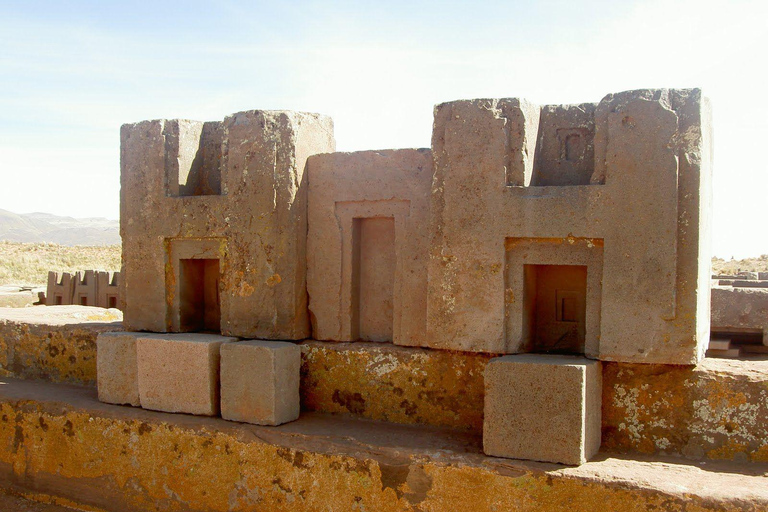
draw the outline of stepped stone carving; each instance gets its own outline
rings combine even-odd
[[[426,326],[426,309],[429,203],[432,174],[432,158],[429,149],[336,153],[309,157],[309,175],[308,285],[313,332],[315,339],[346,341],[388,341],[403,345],[423,345]]]
[[[435,165],[430,212],[432,240],[429,267],[427,338],[430,347],[508,354],[529,351],[583,353],[592,358],[617,361],[694,364],[702,357],[708,340],[708,263],[711,139],[709,106],[698,90],[640,90],[606,96],[599,104],[537,109],[521,100],[478,100],[451,102],[436,107],[433,146]],[[549,333],[541,314],[542,289],[556,306],[548,309],[556,328]],[[573,330],[563,330],[566,322],[572,322]],[[539,134],[536,150],[529,147]]]
[[[282,111],[248,111],[231,115],[222,122],[209,123],[181,120],[162,120],[123,125],[121,132],[121,234],[123,241],[123,284],[126,307],[123,320],[128,329],[161,332],[214,331],[236,336],[281,339],[302,339],[310,336],[306,289],[306,158],[311,154],[334,151],[332,119],[319,115]]]
[[[299,348],[287,342],[313,337],[321,340],[387,342],[399,345],[507,356],[491,360],[485,378],[485,451],[493,455],[580,464],[596,452],[600,444],[601,361],[693,365],[703,357],[709,341],[709,231],[711,136],[709,103],[698,90],[657,89],[610,94],[597,103],[539,106],[518,98],[451,101],[435,108],[432,148],[335,153],[331,119],[319,115],[280,111],[243,111],[214,124],[180,120],[144,122],[123,126],[121,134],[121,228],[124,264],[121,282],[127,330],[178,333],[135,336],[139,401],[142,407],[211,415],[255,423],[280,424],[298,416]],[[116,344],[111,357],[129,361],[129,346],[122,352]],[[121,401],[136,402],[132,391]]]
[[[120,272],[110,272],[94,270],[77,271],[74,275],[65,271],[59,276],[58,272],[49,271],[47,289],[44,295],[46,305],[80,305],[122,309],[120,295]]]

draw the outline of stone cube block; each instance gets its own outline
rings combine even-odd
[[[300,382],[301,351],[298,345],[288,342],[257,340],[249,340],[236,343],[226,343],[221,346],[221,416],[225,419],[263,425],[278,425],[299,418],[300,406],[299,386]]]
[[[601,441],[601,401],[602,385],[601,362],[575,356],[543,355],[526,354],[500,357],[490,361],[485,372],[485,392],[483,438],[484,451],[487,455],[577,465],[584,463],[598,451]]]
[[[238,341],[235,338],[209,334],[186,333],[182,334],[152,334],[137,338],[136,345],[138,376],[138,387],[140,403],[143,408],[169,412],[177,412],[201,415],[217,415],[219,411],[219,350],[222,343]]]
[[[126,404],[134,406],[140,405],[137,375],[137,363],[136,340],[145,335],[140,333],[122,332],[105,332],[99,334],[97,338],[97,379],[98,397],[100,401],[115,404]]]

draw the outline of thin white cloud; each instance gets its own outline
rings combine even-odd
[[[433,104],[458,98],[522,96],[542,104],[598,101],[606,93],[641,87],[703,87],[714,103],[716,125],[714,251],[724,257],[768,253],[768,226],[761,222],[762,191],[768,189],[768,168],[760,152],[763,142],[762,120],[768,116],[768,102],[761,101],[768,79],[759,60],[768,46],[768,2],[672,1],[653,0],[619,4],[615,2],[482,3],[469,10],[457,3],[433,4],[431,13],[423,6],[348,4],[307,3],[269,6],[271,19],[259,14],[266,8],[228,1],[212,12],[210,26],[198,19],[185,31],[186,18],[165,32],[80,21],[43,20],[33,15],[0,20],[0,75],[0,175],[13,177],[14,191],[0,189],[0,208],[45,210],[72,215],[117,215],[119,124],[153,118],[178,117],[213,120],[242,109],[279,108],[322,112],[334,117],[339,150],[429,146]],[[90,185],[99,199],[88,204],[65,200],[82,181],[100,177]],[[17,191],[34,191],[22,202]],[[61,148],[75,148],[74,153],[61,153]]]

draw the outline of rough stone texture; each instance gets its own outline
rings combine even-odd
[[[747,289],[726,287],[717,287],[713,286],[711,290],[711,302],[712,306],[711,321],[711,327],[713,331],[724,332],[749,333],[762,333],[762,340],[764,345],[768,345],[768,290],[752,288]]]
[[[426,327],[427,264],[429,237],[427,229],[432,168],[432,152],[426,148],[318,155],[308,158],[309,184],[308,279],[309,304],[314,339],[349,341],[361,339],[369,341],[390,341],[402,345],[422,345]]]
[[[141,408],[171,412],[181,412],[200,415],[219,415],[219,368],[220,358],[219,349],[222,343],[238,341],[234,338],[207,334],[186,333],[184,334],[150,334],[136,338],[138,373],[138,384]]]
[[[0,285],[0,307],[24,308],[32,306],[37,302],[41,302],[45,305],[45,287],[33,288],[21,285]]]
[[[74,510],[78,510],[70,500],[58,499],[32,492],[27,492],[22,495],[17,495],[0,490],[0,510],[11,512],[71,512]],[[60,502],[68,502],[69,506],[61,505]]]
[[[485,453],[494,456],[578,465],[583,464],[597,453],[601,439],[601,408],[602,386],[601,362],[574,356],[534,355],[526,354],[492,359],[487,365],[485,373],[485,414],[483,430],[483,448]]]
[[[302,367],[302,406],[304,410],[351,414],[372,419],[399,423],[444,426],[480,434],[482,430],[483,412],[483,374],[487,361],[493,356],[476,353],[464,353],[400,347],[378,343],[335,343],[315,341],[301,342],[303,360]]]
[[[11,380],[0,388],[0,438],[9,441],[0,444],[0,479],[6,487],[58,496],[85,506],[108,510],[230,511],[263,510],[287,511],[336,510],[417,511],[466,510],[518,510],[523,512],[664,510],[674,512],[768,510],[768,488],[765,484],[766,466],[739,467],[712,462],[700,467],[672,460],[638,461],[603,456],[578,468],[484,457],[477,437],[445,430],[392,425],[313,414],[304,414],[300,420],[277,427],[244,425],[213,418],[194,418],[97,403],[93,390]]]
[[[115,272],[97,271],[97,293],[98,297],[97,306],[105,308],[116,308],[123,309],[122,299],[120,296],[120,272]]]
[[[96,343],[97,347],[97,384],[99,401],[115,404],[126,404],[134,406],[140,405],[137,371],[138,370],[136,340],[144,335],[138,333],[120,332],[106,332],[98,335]]]
[[[768,382],[768,357],[745,360],[705,359],[695,368],[667,365],[603,364],[603,448],[628,453],[642,453],[683,456],[693,459],[717,459],[768,462],[768,405],[765,401]],[[309,411],[340,413],[396,423],[443,426],[480,435],[482,430],[484,392],[483,373],[490,355],[393,346],[379,343],[343,343],[302,341],[302,372],[301,393],[302,407]],[[73,319],[73,311],[112,314],[95,308],[70,306],[0,310],[0,375],[94,386],[96,382],[96,338],[99,332],[123,330],[120,323],[105,324]]]
[[[80,306],[43,306],[26,308],[0,308],[0,376],[11,376],[19,378],[44,380],[76,384],[95,385],[97,376],[96,340],[99,333],[123,330],[120,311],[114,309],[106,310],[101,308]]]
[[[69,272],[63,272],[60,277],[57,272],[49,271],[47,281],[46,304],[50,306],[61,305],[71,305],[74,289],[74,277]]]
[[[586,265],[587,277],[584,353],[595,359],[631,362],[694,364],[703,357],[708,342],[709,226],[711,139],[709,104],[699,90],[661,90],[632,91],[606,96],[599,104],[574,107],[537,107],[517,99],[457,101],[436,106],[433,145],[435,165],[430,210],[432,240],[428,274],[427,345],[437,348],[504,353],[526,351],[530,342],[531,304],[536,295],[527,284],[532,265]],[[531,158],[531,140],[538,138],[535,158]]]
[[[288,342],[257,340],[249,340],[235,343],[223,343],[220,350],[221,394],[221,416],[225,419],[262,425],[278,425],[298,419],[300,411],[300,380],[301,350],[298,345]]]
[[[706,358],[696,367],[632,364],[605,364],[603,375],[603,448],[612,451],[658,454],[679,454],[692,459],[720,459],[741,461],[768,462],[768,356],[761,360],[743,361]]]
[[[306,159],[311,154],[334,151],[332,120],[320,115],[281,111],[248,111],[231,115],[222,122],[203,123],[183,120],[157,120],[124,125],[121,130],[121,234],[123,242],[122,285],[126,304],[125,319],[126,329],[166,332],[211,330],[228,335],[274,339],[301,339],[309,336],[306,287]]]
[[[79,271],[75,273],[74,281],[73,296],[71,304],[86,306],[95,306],[102,307],[98,302],[98,284],[96,271],[91,270]]]
[[[595,167],[594,143],[595,127],[595,104],[584,103],[577,105],[548,105],[541,108],[538,127],[538,139],[531,186],[556,186],[601,184],[602,176],[593,176]]]

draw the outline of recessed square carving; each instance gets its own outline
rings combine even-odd
[[[505,282],[505,306],[507,347],[510,352],[524,352],[578,354],[590,355],[597,352],[599,343],[603,255],[603,240],[595,238],[580,238],[570,237],[565,239],[553,238],[509,238],[505,239],[506,259]]]
[[[200,331],[213,332],[220,332],[219,263],[219,259],[183,259],[179,261],[180,299],[180,322],[181,330],[185,332],[196,332]]]
[[[594,137],[595,129],[593,104],[562,106],[544,106],[541,111],[531,186],[566,186],[600,184],[592,181],[594,170]]]
[[[556,290],[557,312],[557,322],[579,322],[579,309],[580,302],[583,302],[583,298],[579,297],[579,293],[574,291]]]
[[[354,218],[353,233],[353,263],[354,267],[353,284],[353,307],[357,305],[358,338],[365,341],[393,341],[394,280],[396,269],[395,238],[395,224],[394,217]]]
[[[532,352],[580,354],[584,354],[587,272],[587,267],[578,265],[526,265],[524,291],[526,303],[524,307],[530,317],[530,323],[533,328],[529,342]]]

